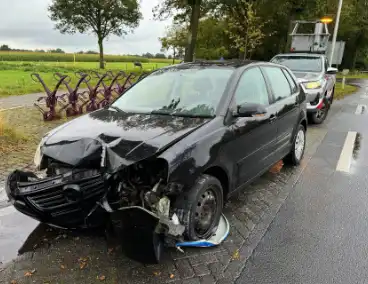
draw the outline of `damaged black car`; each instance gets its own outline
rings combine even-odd
[[[279,160],[286,158],[297,166],[303,158],[307,125],[305,95],[288,68],[270,63],[254,62],[221,61],[184,63],[156,70],[135,84],[109,106],[77,118],[51,131],[42,139],[35,153],[35,163],[39,171],[34,173],[17,170],[8,176],[6,190],[9,198],[17,210],[40,221],[60,228],[73,229],[88,228],[102,225],[114,213],[124,214],[134,227],[149,231],[173,244],[184,240],[191,241],[207,239],[216,232],[226,198],[265,172]]]

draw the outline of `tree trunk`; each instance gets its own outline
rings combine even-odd
[[[103,43],[103,39],[98,39],[99,51],[99,57],[100,69],[104,69],[105,68],[104,59]]]
[[[173,64],[175,64],[176,52],[176,50],[174,46],[173,48]]]
[[[198,0],[192,5],[191,10],[192,10],[191,14],[191,18],[190,27],[188,35],[188,41],[187,46],[185,52],[185,56],[184,60],[185,62],[189,62],[193,61],[193,56],[195,48],[197,37],[200,14],[200,12],[201,0]]]

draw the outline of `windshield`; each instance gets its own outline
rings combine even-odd
[[[271,61],[275,63],[283,65],[287,67],[293,71],[310,72],[321,72],[322,70],[322,61],[320,57],[316,57],[296,56],[278,56]]]
[[[201,68],[178,68],[162,69],[151,74],[126,91],[120,98],[113,103],[112,107],[119,109],[124,112],[161,114],[182,116],[207,117],[214,116],[219,103],[228,81],[234,69],[216,68]]]

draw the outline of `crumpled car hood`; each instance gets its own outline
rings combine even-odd
[[[316,81],[320,79],[320,73],[310,72],[293,72],[298,81],[299,82],[303,82]]]
[[[41,146],[42,154],[61,162],[73,166],[86,166],[93,161],[101,161],[101,166],[105,167],[109,172],[113,172],[122,166],[126,166],[147,158],[165,149],[179,140],[184,136],[209,121],[211,119],[205,118],[197,118],[181,117],[165,115],[133,114],[121,112],[110,109],[102,109],[75,119],[51,131],[44,139]]]

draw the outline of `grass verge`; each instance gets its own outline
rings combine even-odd
[[[31,75],[33,73],[39,73],[49,88],[53,89],[57,82],[53,76],[57,72],[70,76],[72,80],[70,84],[73,87],[79,79],[75,76],[75,72],[80,71],[88,73],[91,71],[97,71],[102,74],[107,70],[111,70],[115,73],[121,70],[127,73],[135,72],[136,73],[140,73],[140,68],[134,66],[133,62],[116,63],[116,62],[107,63],[106,70],[99,70],[98,67],[98,63],[92,62],[76,62],[75,64],[71,62],[41,62],[0,62],[0,97],[28,94],[32,93],[45,92],[41,84],[32,80]],[[169,65],[168,63],[142,63],[142,71],[149,71]],[[96,84],[97,79],[93,78],[90,84]],[[80,86],[85,89],[85,83]],[[66,89],[63,85],[60,89]]]
[[[0,114],[0,152],[1,154],[5,154],[22,148],[29,139],[28,138],[28,137],[16,128],[12,126],[7,122],[5,120],[1,113]]]
[[[41,139],[47,132],[61,124],[73,118],[65,118],[55,121],[47,122],[43,121],[40,112],[33,108],[20,108],[18,109],[8,110],[0,112],[1,120],[1,127],[2,131],[0,137],[0,180],[7,176],[12,171],[18,168],[22,168],[32,163],[36,148]]]
[[[358,87],[350,85],[345,84],[344,89],[342,89],[342,83],[338,82],[337,82],[335,86],[335,92],[334,99],[339,100],[339,99],[343,99],[346,96],[350,95],[354,93],[358,90]]]

